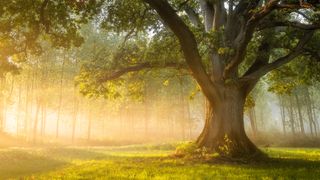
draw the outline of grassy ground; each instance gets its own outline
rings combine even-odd
[[[172,153],[174,147],[169,144],[164,146],[130,146],[118,148],[40,148],[24,149],[20,148],[14,149],[0,149],[0,179],[309,179],[320,179],[320,149],[294,149],[276,148],[264,149],[273,159],[267,162],[251,164],[228,164],[214,163],[194,162],[168,157],[168,154]]]

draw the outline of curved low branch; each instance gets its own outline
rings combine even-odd
[[[292,3],[288,4],[282,3],[278,3],[281,1],[279,0],[270,0],[266,5],[261,8],[262,9],[252,14],[250,19],[249,22],[250,23],[255,23],[261,20],[266,16],[272,12],[277,9],[307,9],[312,7],[307,7],[303,6],[299,3]]]
[[[100,83],[119,78],[124,75],[131,72],[137,72],[145,69],[160,68],[167,68],[169,67],[177,69],[185,69],[187,68],[184,64],[172,62],[170,62],[163,64],[157,64],[150,62],[144,62],[146,63],[139,64],[132,66],[127,67],[111,72],[110,71],[108,72],[98,80]]]
[[[280,0],[270,0],[266,5],[261,8],[262,9],[252,14],[249,20],[249,24],[253,24],[256,23],[272,12],[272,11],[278,7],[279,6],[277,6]]]
[[[272,70],[273,70],[289,62],[295,58],[301,55],[302,52],[304,47],[309,41],[312,37],[314,33],[314,31],[309,31],[305,33],[305,34],[300,40],[296,47],[288,54],[287,55],[280,58],[271,63],[269,63],[257,69],[251,73],[248,74],[243,76],[241,79],[246,81],[249,80],[249,81],[258,79],[266,74]]]
[[[277,21],[279,22],[273,21],[271,22],[263,22],[260,24],[262,25],[257,28],[260,30],[269,28],[280,27],[292,27],[303,30],[313,30],[320,29],[320,24],[305,24],[297,22],[292,22],[288,21],[284,22]]]
[[[167,26],[171,29],[178,39],[179,41],[187,63],[192,73],[192,75],[196,80],[199,85],[202,89],[202,91],[207,98],[211,100],[219,100],[219,93],[215,86],[206,72],[204,67],[202,63],[202,59],[198,50],[198,45],[194,35],[188,26],[184,22],[176,13],[169,3],[165,0],[143,0],[148,4],[155,10]]]

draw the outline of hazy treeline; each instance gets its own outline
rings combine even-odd
[[[99,64],[98,59],[102,51],[112,51],[123,42],[121,37],[113,36],[106,37],[103,33],[92,33],[89,28],[84,30],[87,39],[80,48],[62,49],[56,49],[44,44],[44,52],[40,55],[26,56],[23,62],[17,64],[18,72],[8,73],[1,77],[0,119],[1,131],[16,135],[31,142],[50,142],[63,141],[68,143],[80,141],[109,141],[113,143],[120,142],[144,142],[155,141],[159,142],[195,139],[203,129],[206,110],[206,103],[198,87],[188,73],[170,69],[146,71],[138,79],[133,76],[124,81],[120,81],[119,89],[109,91],[120,91],[113,94],[112,98],[105,99],[91,94],[86,97],[78,92],[82,85],[76,82],[81,70],[88,63]],[[245,111],[247,133],[254,137],[260,133],[281,133],[285,135],[293,135],[302,134],[312,136],[319,136],[318,104],[320,99],[316,84],[312,86],[301,85],[296,87],[289,93],[280,93],[276,91],[268,92],[269,84],[264,78],[247,99]]]
[[[161,141],[178,139],[182,140],[191,139],[197,136],[201,128],[203,112],[204,101],[199,92],[193,92],[194,85],[188,76],[160,77],[146,77],[144,88],[144,93],[142,97],[132,97],[122,96],[112,100],[90,97],[85,97],[79,93],[79,89],[75,82],[75,78],[79,72],[82,63],[75,55],[75,50],[67,51],[68,50],[49,50],[41,56],[28,57],[28,63],[24,63],[20,70],[19,74],[8,74],[1,79],[1,112],[0,116],[1,124],[1,130],[35,142],[47,139],[54,140],[67,140],[71,143],[77,139],[92,140],[105,140],[130,141],[135,142],[145,140]],[[190,96],[194,93],[194,98]]]
[[[33,62],[23,66],[21,72],[15,75],[8,74],[1,79],[1,105],[0,118],[2,131],[26,138],[30,141],[40,141],[45,139],[58,140],[66,140],[71,143],[77,139],[88,140],[98,140],[138,142],[145,141],[187,140],[196,138],[203,125],[205,102],[201,94],[194,90],[194,84],[188,76],[162,77],[153,76],[147,77],[142,98],[132,98],[123,96],[114,100],[108,100],[101,98],[87,98],[80,94],[74,80],[79,70],[79,62],[75,61],[69,52],[59,51],[39,57],[30,57]],[[253,95],[255,103],[253,107],[247,108],[245,113],[247,121],[247,130],[250,134],[280,132],[287,135],[300,134],[319,136],[319,128],[317,112],[318,94],[314,87],[302,87],[288,95],[274,95],[263,91]],[[266,99],[271,100],[267,105]]]

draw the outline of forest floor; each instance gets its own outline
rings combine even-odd
[[[174,152],[174,146],[169,144],[164,145],[125,146],[121,147],[104,147],[78,148],[74,147],[26,148],[4,148],[0,149],[0,179],[320,179],[320,149],[312,148],[269,148],[263,150],[273,159],[267,162],[250,164],[238,164],[207,162],[197,162],[176,158],[168,156]]]

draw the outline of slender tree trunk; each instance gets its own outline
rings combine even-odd
[[[5,102],[4,89],[5,85],[4,80],[5,82],[4,77],[0,77],[0,89],[1,87],[0,92],[0,133],[3,133],[5,130],[5,121],[4,108],[5,104],[4,100]]]
[[[30,97],[29,99],[30,94],[29,89],[29,84],[27,80],[26,83],[26,96],[25,100],[26,98],[25,105],[25,110],[24,125],[24,131],[26,139],[28,135],[29,123],[28,125],[29,119],[29,103]],[[29,77],[29,72],[27,77],[28,79]]]
[[[313,115],[312,104],[311,106],[312,102],[310,96],[309,90],[307,88],[306,90],[306,95],[305,93],[306,99],[307,113],[308,115],[309,123],[311,134],[311,135],[316,136],[317,136],[317,130],[315,120]]]
[[[107,126],[110,122],[111,118],[112,120],[111,115],[111,111],[107,108],[105,108],[104,111],[105,115],[103,119],[103,137],[106,138],[107,136],[107,132],[106,134],[107,130],[108,129],[106,128],[110,126]]]
[[[64,71],[65,61],[66,57],[64,56],[61,68],[60,84],[59,91],[59,100],[58,111],[56,125],[56,138],[60,137],[59,136],[59,128],[60,124],[61,112],[62,101],[63,91],[63,85]]]
[[[303,119],[302,114],[301,108],[301,104],[299,98],[297,94],[295,94],[296,104],[297,102],[297,107],[298,111],[299,119],[300,130],[302,134],[305,134]]]
[[[316,137],[318,133],[317,125],[317,121],[314,110],[314,103],[312,99],[311,98],[312,95],[309,91],[309,89],[307,89],[308,93],[308,95],[309,99],[308,97],[310,104],[309,103],[310,109],[310,111],[312,119],[312,121],[314,128],[314,133]]]
[[[291,95],[289,98],[290,106],[289,104],[290,119],[291,130],[294,135],[295,133],[295,121],[294,112],[293,108],[294,109]]]
[[[254,136],[258,135],[257,134],[257,128],[256,119],[255,110],[253,106],[252,108],[251,108],[248,110],[250,123],[253,135]]]
[[[180,114],[179,119],[180,117],[180,121],[182,133],[182,140],[185,140],[186,139],[186,135],[184,134],[186,134],[185,129],[186,131],[186,125],[185,108],[185,103],[183,95],[184,95],[183,84],[182,79],[179,79],[179,85],[180,89],[179,98]]]
[[[87,136],[87,140],[90,141],[91,139],[91,135],[92,121],[92,113],[90,107],[90,106],[89,104],[88,111],[89,109],[88,116],[88,123]]]
[[[5,131],[7,118],[7,113],[8,107],[10,103],[7,101],[10,101],[12,97],[14,86],[14,76],[12,76],[11,86],[9,90],[7,95],[2,97],[4,98],[3,114],[3,125]],[[9,86],[9,82],[6,81],[10,81],[6,78],[8,77],[5,77],[5,87],[8,83]]]
[[[137,111],[135,109],[131,104],[130,109],[128,109],[128,119],[130,123],[130,133],[134,135],[135,133],[135,129],[134,125],[135,119],[134,121],[135,116],[134,115],[136,114],[132,113]]]
[[[4,119],[5,124],[4,122],[4,126],[6,125],[7,117],[7,113],[9,112],[7,112],[9,107],[8,107],[10,103],[7,101],[10,101],[12,97],[14,87],[15,83],[15,77],[13,76],[11,76],[12,80],[11,78],[11,84],[10,91],[9,91],[7,96],[5,98],[6,102],[5,100],[4,115],[5,118]]]
[[[149,112],[150,114],[149,109],[150,103],[148,102],[150,102],[148,98],[149,98],[149,93],[148,95],[149,88],[148,90],[148,85],[149,84],[145,83],[144,88],[144,96],[145,94],[144,103],[144,133],[145,137],[148,137],[149,129]]]
[[[41,112],[41,136],[44,137],[46,133],[45,134],[46,129],[46,125],[47,109],[47,103],[45,100],[42,105]]]
[[[20,81],[19,88],[18,103],[17,111],[16,124],[16,135],[19,136],[20,134],[21,123],[20,120],[21,113],[19,112],[21,112],[22,100],[21,101],[22,97],[22,84]]]
[[[148,137],[149,131],[149,109],[148,104],[146,101],[144,105],[145,106],[144,109],[145,114],[144,117],[144,131],[145,137]]]
[[[75,137],[76,127],[78,112],[79,108],[79,101],[76,96],[75,94],[74,96],[74,110],[73,114],[72,127],[72,143],[76,142],[75,141]]]
[[[246,98],[244,94],[239,88],[232,86],[227,86],[221,89],[223,101],[219,102],[219,106],[213,107],[211,101],[209,100],[210,104],[209,105],[204,128],[202,132],[197,141],[197,144],[201,147],[205,147],[209,149],[218,152],[221,156],[238,157],[242,157],[248,155],[252,156],[257,155],[261,153],[257,147],[250,141],[245,132],[243,119],[244,105]]]
[[[26,137],[27,141],[32,141],[32,123],[32,118],[33,112],[34,100],[33,102],[34,95],[35,85],[37,74],[37,70],[35,70],[33,74],[32,72],[32,78],[30,90],[29,97],[26,98],[30,98],[26,100],[31,102],[29,102],[27,103],[28,107],[26,108],[28,109],[27,118],[27,132]]]
[[[317,119],[316,112],[314,111],[316,111],[314,103],[314,101],[311,101],[311,106],[312,114],[315,126],[315,134],[318,135],[319,135],[318,131],[319,127],[319,124]]]
[[[33,143],[36,143],[37,137],[38,124],[39,120],[39,114],[41,106],[41,100],[38,99],[37,102],[36,112],[33,127]]]
[[[193,138],[192,137],[192,122],[190,108],[190,104],[187,100],[187,105],[186,103],[187,107],[187,116],[189,131],[189,139]]]
[[[280,104],[280,108],[281,114],[282,125],[283,133],[286,134],[286,114],[285,110],[284,101],[282,95],[278,95],[279,100]]]
[[[280,106],[281,110],[281,114],[282,124],[283,133],[286,134],[286,116],[285,107],[284,109],[283,105]]]

